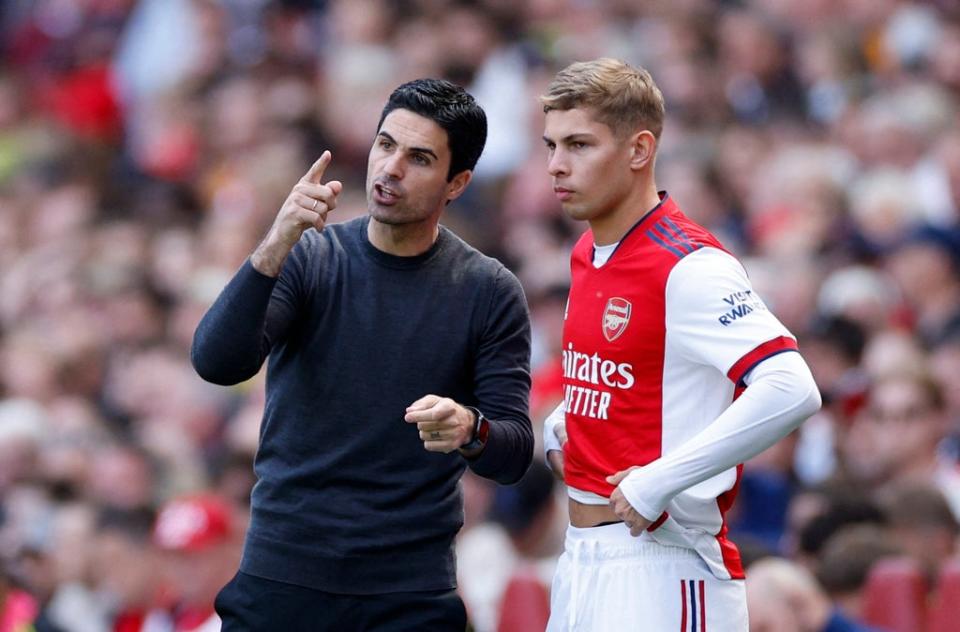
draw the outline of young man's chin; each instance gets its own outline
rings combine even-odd
[[[590,209],[578,204],[563,203],[562,206],[563,211],[572,219],[580,221],[588,221],[594,216]]]

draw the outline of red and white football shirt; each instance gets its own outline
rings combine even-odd
[[[568,440],[564,448],[564,472],[571,497],[588,502],[606,499],[614,489],[605,479],[612,474],[635,465],[644,466],[671,452],[707,427],[730,405],[745,373],[768,356],[796,348],[796,341],[753,291],[742,265],[708,232],[685,216],[665,193],[661,202],[624,237],[610,259],[600,269],[593,266],[593,235],[589,230],[577,243],[571,257],[571,288],[565,320],[563,344],[564,394]],[[743,577],[736,548],[726,540],[723,515],[734,499],[740,468],[731,468],[676,495],[652,533],[656,539],[697,549],[718,577]]]

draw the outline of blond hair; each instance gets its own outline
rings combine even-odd
[[[593,110],[597,120],[605,124],[618,135],[624,135],[640,129],[649,130],[658,140],[662,131],[665,111],[663,96],[649,72],[641,67],[634,67],[621,60],[609,58],[601,58],[591,61],[574,63],[561,70],[547,87],[547,91],[540,98],[545,113],[554,110],[567,110],[577,108],[588,108]]]

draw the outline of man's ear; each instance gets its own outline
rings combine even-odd
[[[643,130],[633,135],[631,146],[632,151],[631,155],[630,164],[631,168],[637,170],[645,168],[649,165],[652,166],[656,152],[657,146],[657,140],[650,130]]]
[[[448,203],[459,197],[464,191],[472,179],[472,170],[464,170],[454,176],[447,184],[447,203]]]

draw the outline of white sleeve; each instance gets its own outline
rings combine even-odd
[[[543,436],[544,452],[545,456],[552,450],[562,451],[563,447],[560,443],[555,431],[557,425],[564,422],[565,418],[565,406],[563,401],[548,415],[544,422]],[[547,462],[549,465],[549,458]]]
[[[769,310],[754,290],[741,263],[731,255],[717,248],[705,247],[685,257],[671,271],[665,289],[667,341],[671,348],[689,361],[714,367],[737,384],[752,366],[769,355],[797,347],[795,339],[786,328]]]
[[[675,494],[714,476],[760,453],[799,426],[801,422],[819,409],[821,398],[809,368],[798,352],[776,354],[763,360],[744,376],[748,388],[715,421],[673,452],[631,473],[620,483],[620,488],[629,503],[648,520],[657,520]]]

